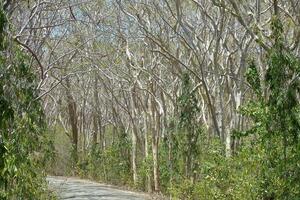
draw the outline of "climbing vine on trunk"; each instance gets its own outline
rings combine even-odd
[[[271,24],[272,32],[273,46],[267,54],[267,59],[268,69],[264,80],[267,87],[266,91],[262,91],[262,87],[259,83],[259,77],[254,62],[252,62],[246,75],[248,81],[257,96],[258,101],[252,101],[241,110],[244,114],[250,116],[254,122],[253,128],[243,133],[246,135],[255,134],[259,135],[259,143],[262,149],[261,158],[261,199],[296,199],[299,197],[300,186],[299,181],[300,175],[300,171],[298,162],[300,158],[299,150],[300,146],[299,138],[300,126],[299,116],[300,112],[299,96],[300,88],[300,60],[292,52],[285,48],[282,34],[283,32],[283,27],[278,17],[275,15]]]

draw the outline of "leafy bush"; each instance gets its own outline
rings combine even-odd
[[[131,180],[130,159],[125,159],[128,157],[127,153],[130,148],[130,144],[125,135],[124,135],[116,139],[114,143],[108,146],[103,149],[99,144],[94,144],[89,151],[87,158],[82,157],[79,161],[78,166],[80,175],[91,177],[93,179],[119,185],[132,185]]]
[[[44,135],[45,131],[45,126],[42,108],[39,101],[36,100],[38,95],[36,79],[26,56],[16,47],[12,44],[9,49],[6,44],[8,39],[5,33],[6,21],[4,11],[0,9],[0,44],[1,48],[0,59],[0,150],[0,156],[1,160],[0,167],[0,199],[48,199],[53,198],[48,195],[44,171],[41,169],[45,166],[46,156],[49,156],[49,142]]]

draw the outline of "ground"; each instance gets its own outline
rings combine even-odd
[[[117,189],[112,186],[107,185],[93,182],[76,178],[58,177],[50,176],[46,178],[49,183],[51,189],[55,191],[58,195],[60,199],[84,200],[141,200],[145,200],[150,199],[148,195],[141,193],[139,193],[128,191]]]

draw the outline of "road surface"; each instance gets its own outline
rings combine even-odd
[[[57,193],[59,198],[65,200],[65,199],[74,200],[145,200],[149,199],[146,195],[138,193],[117,189],[110,186],[106,185],[85,180],[75,178],[59,177],[55,177],[51,176],[47,178],[47,182],[48,180],[51,189]]]

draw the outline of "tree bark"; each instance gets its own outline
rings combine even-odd
[[[76,104],[74,99],[71,93],[71,87],[69,78],[66,78],[66,91],[68,110],[69,118],[72,130],[72,141],[73,151],[74,161],[77,162],[78,160],[78,121],[77,117]]]
[[[93,144],[96,145],[97,143],[97,137],[99,130],[98,123],[99,121],[98,112],[99,114],[98,109],[99,103],[97,87],[98,83],[97,75],[95,73],[94,82],[94,101],[93,118]]]
[[[158,151],[159,146],[160,128],[160,114],[158,110],[157,111],[156,103],[153,96],[151,98],[151,104],[152,122],[152,145],[153,165],[153,173],[154,185],[154,189],[157,193],[158,192],[160,191],[159,170],[159,162],[158,157],[159,149]],[[153,95],[155,94],[154,90],[154,86],[152,82],[151,87],[151,91]]]

